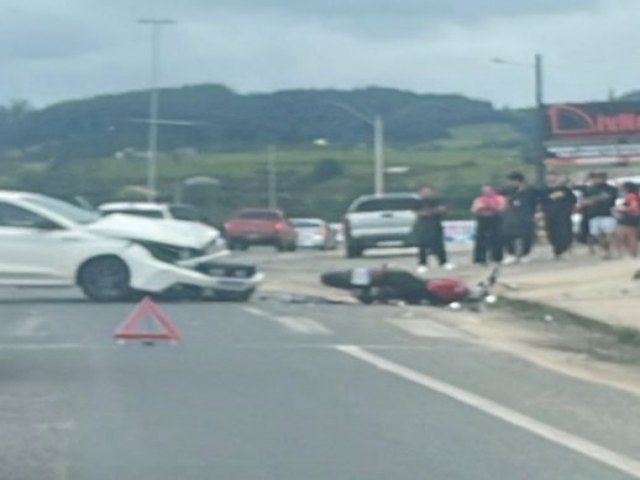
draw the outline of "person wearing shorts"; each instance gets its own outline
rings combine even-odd
[[[587,208],[591,218],[589,222],[589,233],[592,240],[604,250],[605,258],[611,258],[611,251],[616,242],[617,221],[613,213],[618,195],[618,189],[607,183],[607,173],[597,173],[592,176],[592,185],[586,190],[584,198],[581,203]]]

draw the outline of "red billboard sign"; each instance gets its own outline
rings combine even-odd
[[[559,104],[551,105],[546,108],[546,136],[548,140],[553,140],[590,137],[609,136],[624,137],[640,135],[640,102],[608,102],[606,103],[569,104]]]

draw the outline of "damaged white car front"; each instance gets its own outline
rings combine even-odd
[[[56,199],[32,193],[0,191],[0,285],[30,287],[79,285],[89,298],[102,301],[124,300],[139,292],[192,298],[211,297],[224,300],[248,300],[264,277],[254,266],[228,261],[219,232],[211,228],[191,228],[183,222],[158,221],[126,215],[113,215],[105,218]]]
[[[105,217],[91,224],[87,229],[107,236],[128,239],[144,249],[152,258],[138,264],[138,268],[132,273],[131,284],[133,289],[150,292],[161,292],[167,295],[192,298],[208,297],[224,300],[247,301],[264,278],[254,265],[232,262],[226,258],[229,254],[218,231],[212,228],[194,231],[182,222],[174,221],[158,221],[133,216],[116,214]]]

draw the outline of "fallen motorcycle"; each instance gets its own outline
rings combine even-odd
[[[402,302],[415,305],[424,303],[433,305],[446,306],[468,305],[474,306],[495,301],[495,297],[491,293],[492,287],[498,282],[499,268],[493,269],[486,279],[473,286],[457,278],[437,278],[423,279],[405,270],[383,267],[375,269],[368,269],[360,268],[326,273],[321,276],[322,283],[327,286],[348,291],[363,304]]]

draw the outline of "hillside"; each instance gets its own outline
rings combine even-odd
[[[318,138],[326,138],[337,144],[353,144],[370,141],[370,126],[340,109],[336,104],[348,105],[372,117],[378,113],[385,117],[389,142],[400,144],[415,144],[447,136],[449,128],[472,124],[511,121],[510,114],[493,109],[490,103],[453,95],[418,94],[391,89],[375,88],[348,91],[330,90],[292,90],[273,93],[241,95],[219,85],[201,85],[162,90],[161,95],[161,118],[195,123],[190,125],[162,125],[160,149],[166,151],[182,148],[193,148],[200,151],[234,150],[275,144],[287,146],[307,144]],[[0,115],[0,151],[10,149],[24,151],[26,159],[85,159],[106,156],[125,149],[144,150],[146,143],[146,119],[148,115],[148,92],[138,91],[59,103],[43,109],[30,111],[16,117]]]
[[[263,94],[239,95],[222,86],[206,85],[162,90],[162,118],[197,123],[189,126],[161,125],[159,171],[159,195],[165,199],[179,197],[201,206],[210,221],[219,222],[236,207],[266,204],[266,146],[273,143],[278,150],[279,203],[294,215],[315,215],[337,220],[354,197],[371,191],[372,177],[371,127],[334,105],[346,104],[370,116],[380,112],[386,119],[386,157],[388,166],[405,167],[406,173],[387,175],[387,191],[416,189],[421,183],[430,183],[447,194],[455,216],[465,216],[469,201],[483,182],[499,183],[507,170],[524,167],[522,115],[495,110],[490,103],[453,95],[433,95],[378,88],[348,91],[328,90],[300,90]],[[40,110],[30,110],[22,103],[0,111],[0,188],[16,188],[37,191],[69,199],[80,195],[95,203],[111,200],[140,198],[140,186],[145,184],[146,117],[148,96],[144,91],[60,103]],[[208,192],[191,192],[181,184],[186,177],[208,175],[220,180],[220,187]],[[321,137],[326,143],[314,144]]]

